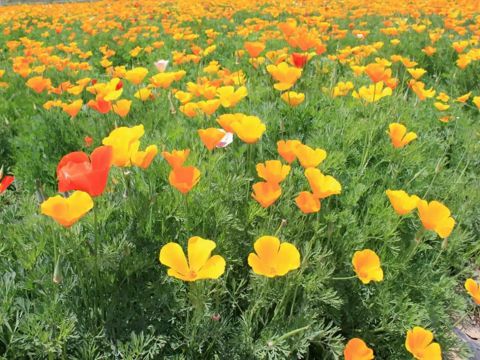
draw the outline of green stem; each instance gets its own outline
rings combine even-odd
[[[448,237],[443,240],[441,248],[435,259],[433,263],[433,267],[435,268],[437,263],[439,260],[442,254],[447,247],[448,243]]]
[[[352,275],[354,276],[342,277],[332,277],[331,280],[348,280],[356,278],[356,275]]]
[[[276,339],[271,342],[272,346],[281,341],[285,339],[295,335],[304,331],[310,328],[310,325],[307,325],[307,326],[293,330],[289,332],[288,332]]]
[[[412,243],[414,244],[413,245],[404,262],[405,263],[409,262],[413,257],[415,254],[417,249],[423,238],[425,231],[425,230],[423,227],[419,230],[418,230],[414,237]]]
[[[59,254],[57,241],[57,237],[56,235],[52,238],[54,238],[53,244],[54,248],[54,268],[53,277],[52,279],[55,284],[59,284],[61,281],[60,259],[60,254]]]
[[[93,209],[94,223],[94,235],[95,265],[95,285],[94,310],[100,310],[99,306],[98,301],[100,294],[100,272],[99,261],[100,243],[99,230],[97,214],[96,205]]]
[[[284,219],[283,218],[274,235],[276,237],[277,237],[283,227],[286,225],[287,221]]]

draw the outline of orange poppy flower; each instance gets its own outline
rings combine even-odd
[[[172,152],[164,151],[161,154],[172,168],[176,168],[181,167],[186,160],[190,152],[189,148],[184,150],[173,150]]]
[[[344,96],[348,95],[348,94],[354,87],[353,83],[350,81],[346,81],[348,82],[339,82],[333,89],[332,93],[332,97],[337,97]]]
[[[220,100],[216,99],[211,99],[213,100],[201,101],[197,103],[199,109],[204,113],[208,115],[211,115],[216,112],[219,107],[221,103]]]
[[[403,125],[399,123],[390,123],[389,126],[389,131],[387,132],[391,140],[392,144],[395,148],[402,148],[417,138],[416,133],[412,132],[407,132],[407,128]]]
[[[437,201],[432,201],[429,203],[424,200],[420,200],[417,205],[418,209],[419,216],[425,229],[435,231],[441,238],[445,238],[449,236],[453,229],[455,225],[455,220],[450,216],[451,214],[450,210],[443,204]]]
[[[302,103],[305,99],[305,95],[303,93],[299,93],[291,91],[290,91],[283,93],[281,96],[281,98],[284,102],[293,107],[297,106]]]
[[[377,282],[382,281],[384,276],[383,271],[381,267],[380,259],[374,251],[369,249],[367,249],[360,251],[356,251],[352,259],[352,263],[356,274],[363,284],[367,284],[373,281]]]
[[[426,54],[427,56],[431,56],[436,53],[437,49],[431,46],[426,46],[426,47],[422,49],[422,52]]]
[[[332,195],[340,194],[342,189],[341,184],[333,177],[322,174],[320,170],[316,168],[306,168],[305,171],[305,175],[307,179],[312,190],[314,196],[319,199],[323,199]]]
[[[244,116],[238,121],[231,123],[231,126],[235,134],[243,141],[248,144],[252,144],[258,141],[266,130],[266,127],[257,116]]]
[[[387,79],[391,77],[391,70],[389,69],[385,69],[384,65],[377,63],[371,63],[366,66],[364,71],[370,78],[372,82],[377,83],[381,81],[385,81]]]
[[[200,171],[196,167],[192,166],[185,167],[181,166],[172,169],[169,176],[169,183],[179,191],[184,194],[188,193],[198,182],[200,179]]]
[[[309,145],[300,144],[296,146],[294,152],[300,163],[304,168],[316,167],[317,166],[326,159],[328,153],[324,150],[319,148],[314,149],[308,146]]]
[[[113,111],[118,115],[123,118],[127,116],[129,112],[131,107],[132,101],[125,99],[121,99],[123,100],[119,100],[114,104],[113,105]]]
[[[108,137],[105,137],[102,141],[103,144],[112,146],[113,150],[113,165],[120,167],[127,167],[131,165],[131,161],[132,155],[138,151],[140,144],[140,139],[144,134],[144,125],[138,125],[131,127],[119,127],[111,131]]]
[[[125,79],[136,85],[138,85],[141,83],[148,73],[148,69],[147,69],[143,67],[137,67],[133,69],[126,71],[125,75]]]
[[[66,198],[59,195],[49,198],[41,204],[41,213],[53,218],[58,223],[65,227],[69,227],[73,225],[89,211],[93,208],[93,201],[88,193],[80,191],[74,191],[70,197]]]
[[[69,104],[63,104],[62,107],[63,111],[65,112],[73,118],[76,116],[82,107],[83,105],[83,101],[80,99],[78,99]]]
[[[480,305],[480,285],[472,279],[470,278],[465,281],[465,282],[464,286],[467,291],[477,305]]]
[[[465,94],[457,98],[456,97],[456,101],[463,103],[465,103],[470,97],[472,93],[473,92],[469,92]]]
[[[479,109],[480,109],[480,96],[475,96],[472,101],[475,106]]]
[[[433,88],[428,89],[425,89],[425,85],[423,82],[419,81],[411,80],[409,84],[410,87],[415,93],[421,101],[425,100],[425,99],[434,97],[436,92]]]
[[[397,214],[401,215],[405,215],[409,213],[417,207],[418,201],[421,199],[415,195],[409,195],[405,191],[401,190],[386,190],[386,193],[392,206]]]
[[[277,142],[277,150],[280,155],[283,159],[289,163],[292,163],[296,158],[296,154],[295,152],[296,148],[302,143],[298,140],[281,140]]]
[[[198,132],[202,142],[209,151],[213,150],[216,146],[221,141],[225,134],[222,130],[215,128],[209,128],[207,129],[199,129]]]
[[[146,169],[148,168],[158,152],[158,149],[156,145],[150,145],[144,150],[146,151],[138,151],[133,154],[131,158],[131,160],[132,164],[136,166],[141,168]]]
[[[233,123],[241,121],[246,115],[241,113],[237,113],[233,114],[224,114],[220,115],[217,119],[218,124],[227,132],[234,133],[232,126]]]
[[[258,42],[245,42],[244,45],[245,49],[246,49],[250,56],[250,57],[254,58],[258,57],[265,48],[265,44],[257,41]]]
[[[37,76],[29,79],[26,83],[26,85],[37,93],[41,93],[45,90],[47,90],[51,88],[52,84],[51,85],[51,80],[47,78],[43,78],[42,76]]]
[[[111,110],[112,106],[111,102],[105,100],[101,98],[100,98],[96,100],[90,100],[87,104],[89,107],[93,109],[102,114],[106,114],[107,113]]]
[[[146,87],[139,89],[136,93],[135,91],[134,97],[142,101],[146,101],[150,99],[153,99],[153,96],[152,91],[147,87]]]
[[[269,160],[264,163],[260,163],[256,165],[256,170],[259,177],[270,183],[274,183],[278,184],[284,180],[290,171],[290,166],[284,165],[278,160]]]
[[[192,100],[193,96],[191,93],[182,91],[181,92],[180,90],[175,92],[175,98],[180,101],[180,103],[184,105],[184,104],[188,103]]]
[[[93,138],[89,136],[85,136],[84,139],[84,143],[85,147],[90,147],[93,143]]]
[[[367,87],[363,86],[359,88],[358,92],[353,90],[352,95],[354,98],[361,99],[369,103],[373,103],[378,101],[385,97],[392,95],[392,89],[389,87],[384,87],[385,83],[382,80]]]
[[[412,330],[408,330],[406,338],[405,345],[406,349],[413,355],[415,359],[422,360],[442,360],[441,349],[439,344],[433,341],[433,333],[421,327],[416,326]]]
[[[307,191],[303,191],[296,197],[295,201],[297,205],[302,212],[306,214],[319,212],[321,208],[321,204],[320,200],[311,193]]]
[[[435,102],[434,105],[435,108],[440,111],[445,111],[449,109],[451,107],[447,104],[445,104],[441,102]]]
[[[193,117],[197,116],[198,113],[197,112],[199,109],[198,104],[193,102],[189,102],[184,105],[179,107],[179,109],[182,113],[188,117]]]
[[[408,73],[416,80],[420,79],[426,72],[426,70],[422,68],[410,68],[412,69],[407,69]]]
[[[271,278],[278,276],[285,276],[287,273],[300,267],[300,254],[295,245],[287,242],[280,243],[280,241],[277,237],[271,236],[261,236],[254,244],[255,253],[250,253],[248,257],[248,263],[254,273]]]
[[[344,349],[344,354],[345,360],[370,360],[374,359],[374,355],[373,350],[369,348],[363,340],[359,338],[354,338],[349,340]]]
[[[170,87],[171,85],[175,80],[175,73],[169,72],[162,72],[155,75],[150,78],[150,81],[153,87],[158,88],[162,88],[166,89]]]
[[[273,204],[280,197],[282,192],[280,187],[278,184],[265,182],[259,182],[252,185],[253,191],[252,197],[264,208],[267,208]]]

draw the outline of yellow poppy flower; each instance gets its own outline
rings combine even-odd
[[[280,243],[280,241],[277,237],[271,236],[261,236],[254,244],[255,253],[250,253],[248,257],[248,263],[255,274],[261,275],[272,278],[278,276],[282,276],[293,270],[300,268],[300,254],[295,245],[287,242]]]
[[[373,281],[379,282],[383,280],[384,275],[381,266],[380,259],[374,251],[369,249],[366,249],[361,251],[356,251],[352,259],[352,263],[356,274],[363,284],[367,284]]]
[[[49,198],[41,204],[41,213],[51,217],[58,223],[65,227],[70,227],[75,223],[89,211],[93,208],[93,201],[91,197],[88,193],[81,191],[74,191],[70,197],[66,198],[59,195]]]
[[[406,338],[405,345],[406,349],[413,355],[415,359],[420,360],[442,360],[441,349],[439,344],[433,341],[433,333],[421,327],[416,326],[412,330],[408,330]]]
[[[160,263],[168,267],[167,275],[181,280],[190,282],[205,279],[218,279],[224,273],[226,265],[224,258],[218,255],[211,256],[212,251],[215,249],[216,245],[212,240],[204,239],[198,236],[193,236],[188,241],[188,261],[182,248],[179,244],[172,242],[168,243],[161,248],[159,256]]]

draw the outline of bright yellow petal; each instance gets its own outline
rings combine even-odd
[[[266,267],[264,262],[259,258],[257,254],[253,253],[250,253],[248,257],[248,263],[249,265],[252,269],[255,274],[270,277],[274,277],[275,275],[271,268]]]
[[[197,273],[199,279],[216,279],[220,277],[225,271],[226,263],[223,257],[219,256],[220,255],[215,255],[208,259],[201,269]]]
[[[279,251],[276,260],[276,267],[278,275],[284,275],[288,272],[292,270],[300,268],[300,254],[296,247],[292,244],[288,243],[281,243]]]
[[[413,132],[410,132],[405,135],[406,136],[402,139],[402,143],[405,145],[409,143],[417,138],[417,134]]]
[[[423,354],[423,359],[426,360],[442,360],[441,349],[440,345],[437,343],[432,343],[426,348],[424,353]]]
[[[255,242],[254,247],[257,254],[263,263],[267,265],[272,263],[276,258],[279,250],[280,244],[280,240],[273,236],[262,236]]]
[[[183,281],[193,281],[191,277],[186,277],[188,276],[183,275],[176,271],[172,269],[168,269],[167,274],[172,277],[179,279]]]
[[[70,217],[74,219],[78,219],[89,211],[93,208],[93,201],[91,197],[88,193],[80,191],[75,191],[68,199]]]
[[[479,285],[472,279],[470,278],[465,281],[465,289],[472,295],[477,293],[478,291],[479,293]]]
[[[422,351],[433,341],[433,333],[427,330],[417,326],[407,332],[406,342],[405,345],[407,350],[413,354],[416,354],[419,350]]]
[[[170,242],[163,246],[160,252],[159,259],[162,264],[172,269],[178,273],[182,275],[186,275],[189,273],[189,269],[185,255],[183,250],[180,245],[176,243]]]
[[[212,251],[216,246],[215,242],[197,236],[193,236],[188,241],[188,261],[191,271],[198,272],[206,263],[210,256]]]
[[[439,236],[443,239],[449,236],[451,233],[455,225],[455,220],[451,217],[450,217],[435,227],[435,230]]]

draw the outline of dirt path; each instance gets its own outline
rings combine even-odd
[[[471,350],[473,356],[468,360],[480,360],[480,324],[472,319],[466,321],[462,324],[453,330],[461,340],[468,344]],[[453,355],[453,360],[465,360],[467,359],[462,359],[455,355]]]

